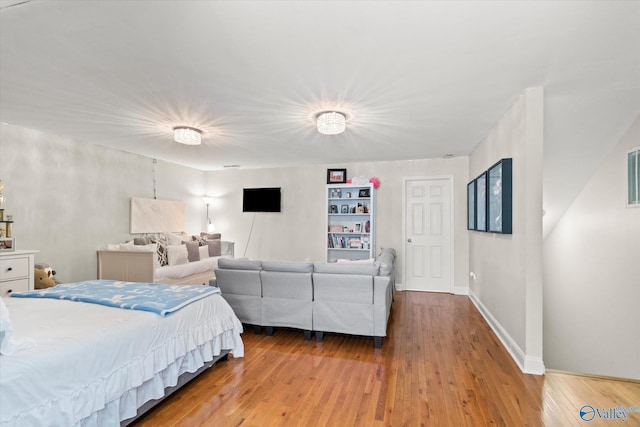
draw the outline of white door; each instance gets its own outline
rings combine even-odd
[[[435,178],[406,178],[405,182],[404,231],[405,286],[407,290],[414,290],[440,292],[453,292],[452,284],[453,246],[452,240],[453,232],[452,227],[453,181],[451,177],[437,177]]]

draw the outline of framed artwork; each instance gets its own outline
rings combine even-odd
[[[346,183],[347,170],[345,169],[327,169],[327,184],[331,184]]]
[[[359,197],[362,198],[366,198],[370,197],[370,191],[367,187],[366,189],[360,189],[359,192]]]
[[[341,211],[339,211],[343,214],[348,214],[349,212],[349,206],[345,204],[344,204],[342,205],[341,206]]]
[[[497,233],[512,234],[512,158],[507,158],[501,160],[489,168],[487,174],[487,223],[488,231]]]
[[[476,205],[475,201],[476,191],[476,181],[474,180],[467,184],[467,206],[468,210],[467,221],[467,230],[476,230]]]
[[[480,231],[487,231],[487,227],[486,214],[487,196],[486,192],[487,186],[487,172],[485,171],[479,176],[475,179],[476,185],[475,199],[476,209],[476,226],[475,230]]]
[[[358,233],[362,232],[362,224],[360,223],[355,223],[354,229],[356,233]]]
[[[14,251],[15,249],[15,240],[12,238],[0,238],[0,251]]]
[[[338,213],[338,209],[337,205],[330,205],[329,209],[329,213]]]

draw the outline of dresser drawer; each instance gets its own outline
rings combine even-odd
[[[25,292],[29,290],[29,278],[24,278],[22,279],[18,279],[4,282],[0,282],[0,297],[9,297],[11,293],[16,292]]]
[[[25,277],[29,276],[29,257],[21,257],[19,258],[7,258],[0,259],[0,280],[10,280],[16,278]]]

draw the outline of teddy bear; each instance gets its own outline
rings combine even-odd
[[[43,289],[53,287],[57,284],[53,279],[49,277],[48,273],[42,269],[34,269],[34,289]]]
[[[56,275],[56,271],[48,264],[44,263],[36,263],[33,268],[44,270],[49,278],[53,279],[56,285],[60,283],[54,276]]]

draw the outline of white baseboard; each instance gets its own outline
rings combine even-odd
[[[454,287],[453,293],[456,295],[469,295],[469,289],[468,287],[454,286]]]
[[[493,331],[495,332],[502,344],[514,360],[522,372],[528,374],[543,375],[545,371],[543,360],[539,357],[533,357],[527,356],[518,345],[510,336],[507,332],[475,294],[469,289],[468,294],[473,303],[478,309]]]

